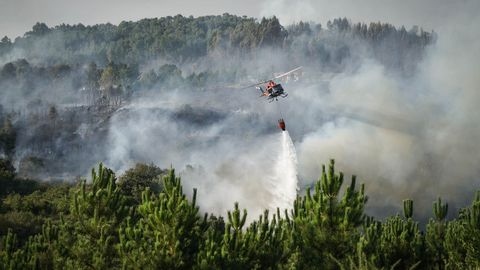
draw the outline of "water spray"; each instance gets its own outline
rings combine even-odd
[[[269,206],[270,210],[276,210],[277,206],[281,209],[290,209],[292,206],[297,194],[298,189],[297,166],[297,158],[295,148],[288,131],[283,131],[281,134],[281,146],[280,153],[273,169],[273,173],[270,179],[272,199]]]

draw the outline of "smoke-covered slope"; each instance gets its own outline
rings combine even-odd
[[[429,215],[431,202],[438,195],[447,198],[454,207],[465,203],[465,193],[474,186],[479,164],[476,138],[480,137],[476,123],[478,92],[476,53],[462,54],[458,52],[478,52],[478,42],[471,29],[440,29],[436,43],[432,44],[433,36],[426,32],[393,28],[387,24],[355,24],[342,19],[334,21],[328,27],[304,23],[283,27],[274,19],[259,21],[231,16],[194,18],[174,17],[113,25],[83,26],[39,27],[14,43],[3,41],[3,61],[7,62],[23,56],[27,59],[6,63],[1,69],[0,86],[4,94],[0,98],[4,108],[2,119],[9,114],[18,135],[14,158],[19,166],[26,159],[24,171],[39,158],[56,173],[84,174],[95,162],[104,161],[119,173],[137,162],[153,162],[164,168],[172,165],[181,171],[188,191],[197,186],[204,201],[199,202],[202,207],[223,213],[235,200],[258,212],[280,201],[290,201],[295,188],[274,191],[279,187],[293,186],[294,172],[277,170],[287,159],[282,159],[276,124],[280,106],[298,155],[298,180],[300,189],[309,186],[320,174],[320,165],[334,157],[341,170],[357,174],[367,185],[369,194],[391,194],[390,201],[370,201],[368,211],[382,216],[395,213],[400,200],[410,196],[418,202],[418,215]],[[272,105],[260,99],[255,89],[238,89],[300,65],[304,67],[299,81],[283,84],[289,96]],[[286,185],[272,185],[279,174],[291,175]],[[143,47],[134,47],[144,35],[151,35],[152,41]],[[163,37],[158,33],[178,27],[186,31]],[[149,34],[136,28],[147,24],[158,32]],[[75,37],[82,37],[88,40],[77,43]],[[459,45],[451,40],[469,40]],[[226,198],[224,190],[235,190]],[[185,49],[186,44],[200,49]],[[169,50],[173,43],[180,47]]]

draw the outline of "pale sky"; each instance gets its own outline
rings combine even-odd
[[[12,39],[29,31],[36,22],[45,22],[49,27],[64,23],[71,24],[82,23],[86,25],[109,22],[115,24],[125,20],[134,20],[180,14],[187,16],[218,15],[227,12],[231,14],[252,16],[257,18],[265,16],[277,15],[283,25],[302,20],[315,21],[323,24],[330,19],[341,17],[351,18],[353,22],[361,21],[366,22],[375,21],[390,22],[397,26],[404,25],[408,28],[414,25],[418,25],[429,31],[450,18],[452,13],[465,12],[480,12],[479,0],[382,0],[320,0],[212,0],[84,0],[80,1],[68,0],[0,0],[0,36],[8,35]]]

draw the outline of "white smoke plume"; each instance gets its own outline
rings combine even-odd
[[[321,165],[334,157],[340,170],[356,174],[367,183],[366,190],[370,196],[369,211],[377,216],[391,215],[400,210],[402,199],[413,198],[416,203],[415,210],[418,217],[424,219],[430,216],[432,203],[436,196],[440,196],[450,202],[451,208],[450,215],[455,215],[458,208],[470,202],[474,191],[480,188],[478,178],[480,160],[478,139],[480,135],[478,102],[480,98],[480,86],[478,62],[480,58],[480,42],[475,29],[480,22],[480,16],[466,10],[462,13],[452,11],[451,18],[438,28],[438,39],[435,45],[427,50],[427,57],[420,63],[418,72],[408,80],[396,77],[377,63],[367,60],[354,73],[335,75],[329,83],[329,91],[318,97],[315,106],[323,108],[323,112],[329,116],[329,121],[316,123],[319,128],[305,135],[298,145],[299,159],[299,170],[308,184],[317,175]],[[467,1],[467,7],[478,9],[479,5]],[[312,87],[306,96],[312,96],[318,90]]]
[[[322,164],[334,157],[338,168],[348,174],[356,174],[366,185],[366,191],[370,198],[367,212],[380,217],[400,212],[402,199],[414,198],[416,215],[424,220],[431,215],[431,203],[438,195],[451,203],[451,214],[471,200],[472,191],[478,188],[477,174],[480,163],[478,140],[480,133],[478,118],[479,85],[477,61],[479,57],[480,41],[475,35],[474,22],[480,22],[477,14],[465,18],[451,15],[459,21],[451,21],[452,25],[464,24],[465,28],[439,27],[437,43],[427,49],[427,54],[412,76],[404,78],[390,71],[367,55],[356,55],[358,61],[342,73],[324,74],[308,64],[315,59],[301,59],[307,80],[285,85],[289,97],[279,102],[298,153],[298,176],[300,189],[312,184],[319,176]],[[136,108],[136,112],[123,119],[121,111],[111,122],[111,143],[113,151],[109,154],[109,163],[117,169],[125,169],[135,161],[153,162],[160,165],[171,164],[182,171],[187,188],[198,187],[200,203],[205,210],[223,214],[237,200],[254,215],[270,207],[277,200],[271,179],[275,173],[275,166],[264,165],[279,159],[274,124],[280,116],[276,105],[263,103],[253,89],[234,94],[228,90],[199,92],[186,94],[179,90],[161,94],[148,100],[160,109],[155,111]],[[288,59],[277,51],[269,51],[264,54],[257,53],[255,59],[209,59],[207,63],[244,65],[249,72],[263,78],[270,71],[288,71]],[[207,110],[203,114],[218,117],[205,128],[197,128],[192,124],[170,115],[185,109],[189,103],[195,111]],[[270,59],[275,59],[275,68],[268,68],[261,63],[269,63]]]
[[[252,78],[247,81],[267,79],[274,72],[282,72],[303,64],[305,76],[297,83],[283,85],[290,96],[279,101],[289,132],[280,140],[275,124],[280,115],[277,106],[260,99],[254,89],[234,91],[230,89],[205,90],[199,89],[170,89],[140,98],[115,113],[108,123],[108,143],[105,163],[120,173],[137,162],[152,162],[163,168],[173,165],[183,178],[186,192],[198,187],[200,205],[205,211],[223,214],[237,201],[248,210],[250,219],[268,208],[289,206],[297,186],[296,179],[301,190],[316,181],[321,172],[321,166],[334,157],[338,169],[348,174],[356,174],[361,182],[366,182],[366,193],[370,197],[367,212],[382,217],[400,211],[401,201],[406,198],[414,198],[416,215],[423,218],[431,216],[431,202],[439,195],[450,203],[450,214],[470,201],[474,190],[480,187],[478,176],[480,165],[480,108],[480,81],[478,63],[480,59],[480,40],[478,33],[480,5],[478,1],[463,1],[450,5],[436,5],[434,1],[426,1],[435,9],[437,18],[425,24],[439,34],[435,45],[426,48],[426,55],[411,76],[403,77],[387,69],[360,46],[352,52],[351,62],[345,62],[341,73],[325,74],[320,67],[322,59],[312,59],[306,56],[292,59],[279,50],[259,50],[252,56],[243,58],[221,55],[210,55],[195,65],[181,67],[186,73],[210,70],[222,70],[234,65],[246,71],[242,78]],[[297,5],[292,1],[267,1],[266,11],[278,14],[281,21],[319,20],[340,16],[350,17],[354,21],[389,20],[391,12],[382,3],[382,18],[349,16],[355,11],[367,11],[336,3],[330,5],[336,12],[322,15],[322,9],[312,0]],[[421,24],[421,21],[396,18],[394,24]],[[298,173],[295,168],[295,150],[289,140],[291,136],[298,155]],[[326,40],[326,48],[335,47],[337,43]],[[163,63],[162,59],[152,59],[152,65]],[[404,15],[409,10],[399,4]],[[379,1],[370,0],[370,7]],[[410,3],[410,9],[418,5]],[[100,158],[94,155],[95,163]],[[423,2],[418,4],[426,9]]]
[[[254,218],[266,209],[276,210],[276,206],[282,209],[291,208],[297,189],[296,155],[293,143],[289,135],[275,127],[277,112],[273,104],[267,104],[261,99],[257,103],[259,113],[249,108],[249,97],[241,98],[228,104],[208,104],[207,100],[213,97],[199,94],[189,98],[178,100],[182,94],[170,92],[150,100],[132,104],[117,112],[111,121],[109,140],[111,149],[107,161],[108,165],[121,172],[139,161],[161,164],[170,164],[179,171],[184,181],[185,189],[188,193],[194,188],[198,188],[199,203],[203,210],[217,214],[224,214],[236,202],[249,210],[249,219]],[[201,115],[203,121],[213,121],[206,127],[198,126],[191,119]],[[182,113],[190,114],[187,119],[181,118]],[[260,114],[268,115],[266,119],[262,119]],[[264,109],[273,110],[269,112]]]

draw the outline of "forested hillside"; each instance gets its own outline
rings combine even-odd
[[[341,17],[325,24],[302,22],[282,26],[276,17],[259,19],[225,14],[220,16],[186,17],[180,15],[113,24],[48,26],[40,22],[21,37],[0,39],[0,270],[7,269],[480,269],[480,191],[476,191],[476,150],[468,143],[478,137],[472,120],[462,117],[473,108],[474,95],[461,95],[444,85],[457,89],[465,85],[449,78],[440,67],[430,74],[422,61],[426,58],[433,63],[429,49],[437,42],[436,33],[415,26],[410,29],[380,22],[358,23]],[[292,171],[294,182],[290,191],[299,194],[289,210],[266,204],[273,188],[279,185],[271,175],[282,153],[276,125],[278,117],[284,119],[299,153],[298,164]],[[303,66],[294,79],[281,81],[289,95],[287,99],[270,104],[260,100],[258,90],[244,87],[297,67]],[[327,166],[320,166],[324,156],[337,154],[351,163],[337,163],[337,167],[357,166],[368,184],[358,184],[355,175],[347,182],[343,173],[336,172],[334,160]],[[435,200],[438,189],[452,195]],[[258,216],[256,210],[277,209]],[[318,180],[310,179],[312,172],[320,175]],[[290,164],[297,165],[296,155]],[[442,58],[440,63],[451,63]]]
[[[331,62],[337,62],[348,55],[353,46],[361,46],[361,43],[354,44],[355,40],[367,43],[381,59],[388,54],[400,53],[399,61],[412,53],[417,57],[421,55],[421,49],[432,42],[433,35],[415,27],[408,31],[403,27],[398,29],[387,23],[352,23],[345,18],[329,21],[325,27],[319,24],[302,22],[288,26],[282,26],[276,17],[259,20],[226,14],[221,16],[190,17],[176,16],[141,20],[136,22],[123,22],[118,25],[104,24],[91,26],[77,25],[60,25],[50,28],[43,23],[38,23],[22,37],[16,38],[13,42],[6,36],[0,44],[0,57],[10,54],[19,55],[34,63],[50,64],[73,64],[94,61],[103,66],[109,62],[136,64],[160,57],[164,57],[177,63],[188,62],[218,51],[229,53],[248,52],[261,48],[269,47],[280,48],[317,58],[327,66]]]
[[[123,22],[118,25],[104,24],[90,26],[78,25],[59,25],[51,28],[39,22],[28,32],[12,41],[7,36],[0,42],[0,88],[2,92],[0,99],[0,117],[1,123],[0,150],[3,155],[13,158],[19,163],[19,174],[26,176],[62,178],[66,174],[72,176],[84,173],[99,160],[104,160],[102,148],[105,144],[109,119],[117,109],[140,97],[181,89],[185,95],[192,95],[197,92],[212,89],[227,91],[231,86],[270,76],[295,64],[309,66],[313,72],[304,78],[316,81],[321,73],[339,73],[359,66],[365,57],[377,60],[394,74],[409,76],[414,73],[416,65],[423,57],[425,48],[434,41],[435,35],[414,27],[408,31],[403,27],[398,29],[387,23],[353,23],[346,19],[336,19],[324,25],[302,22],[283,27],[275,17],[260,20],[225,14],[221,16],[189,17],[177,16],[141,20],[136,22]],[[187,118],[194,119],[199,117],[196,111],[191,111]],[[172,112],[173,117],[179,112]]]
[[[306,194],[298,196],[291,210],[279,209],[273,213],[266,211],[259,217],[251,217],[237,202],[225,216],[216,216],[203,213],[196,204],[196,189],[191,198],[185,195],[180,180],[173,170],[165,171],[153,165],[138,164],[117,179],[114,173],[101,165],[92,171],[90,181],[80,180],[76,185],[27,183],[16,177],[13,168],[3,159],[1,165],[2,191],[8,190],[10,195],[2,194],[0,221],[0,269],[245,269],[472,269],[480,267],[480,190],[471,205],[461,210],[453,220],[445,221],[449,205],[440,199],[433,203],[432,217],[423,231],[413,218],[414,202],[408,199],[403,201],[403,213],[380,221],[363,213],[368,198],[364,191],[364,185],[357,186],[355,175],[342,189],[344,178],[342,173],[335,172],[333,160],[323,171],[312,189],[307,189]]]

